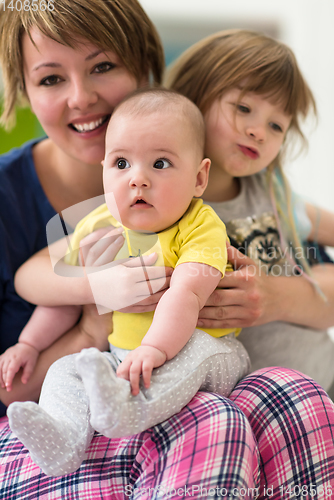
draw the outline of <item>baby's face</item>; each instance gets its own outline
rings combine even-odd
[[[116,112],[110,121],[106,137],[106,154],[104,164],[104,186],[107,204],[112,215],[128,228],[141,231],[158,232],[170,226],[178,220],[186,211],[193,196],[199,196],[203,193],[198,188],[198,173],[201,168],[202,160],[185,119],[169,112],[155,112],[148,114],[133,114]]]

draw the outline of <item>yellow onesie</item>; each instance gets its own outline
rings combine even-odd
[[[117,255],[115,260],[149,254],[157,251],[158,257],[156,264],[175,268],[178,264],[195,262],[206,264],[217,269],[224,275],[227,265],[227,255],[226,246],[227,236],[224,224],[211,207],[204,204],[202,200],[194,198],[184,215],[170,227],[158,233],[146,233],[133,231],[124,227],[125,235],[125,243]],[[142,340],[152,323],[154,312],[140,313],[123,313],[115,311],[113,315],[113,330],[108,339],[111,344],[119,348],[131,350],[139,346]],[[86,236],[99,228],[111,225],[117,227],[122,225],[112,217],[105,203],[93,211],[78,223],[71,241],[71,248],[65,258],[65,262],[74,265],[78,264],[79,243]],[[232,333],[239,333],[241,329],[202,329],[214,337],[220,337]]]

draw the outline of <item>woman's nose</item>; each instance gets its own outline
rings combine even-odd
[[[95,90],[92,84],[89,83],[82,80],[72,83],[70,90],[70,94],[68,98],[68,106],[73,109],[77,109],[84,110],[88,108],[97,102],[98,98],[97,92]]]

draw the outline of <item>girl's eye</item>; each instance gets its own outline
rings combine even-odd
[[[170,167],[171,165],[169,161],[164,159],[158,159],[154,164],[154,168],[159,169],[164,169]]]
[[[237,110],[243,113],[250,113],[250,108],[246,106],[241,104],[237,104],[236,107],[237,105]]]
[[[111,70],[116,67],[116,65],[110,62],[102,62],[95,66],[94,71],[96,73],[105,73]]]
[[[47,77],[42,79],[40,83],[40,85],[47,86],[52,86],[60,82],[61,80],[61,78],[55,75],[51,75]]]
[[[271,122],[270,125],[273,130],[279,132],[283,132],[283,130],[280,125],[279,125],[275,123]]]
[[[130,164],[129,163],[126,159],[122,158],[121,158],[117,160],[116,164],[118,169],[125,169],[130,168]]]

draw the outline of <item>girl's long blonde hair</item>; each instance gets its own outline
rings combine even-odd
[[[292,118],[284,143],[284,147],[294,136],[300,138],[304,147],[308,144],[299,124],[311,111],[317,116],[316,104],[313,95],[300,70],[292,50],[283,43],[258,32],[234,29],[220,32],[205,38],[191,47],[180,56],[170,69],[165,80],[165,85],[183,94],[195,103],[204,114],[208,111],[212,104],[231,89],[239,86],[243,93],[252,92],[267,97],[271,102],[281,105],[285,113]],[[272,196],[275,213],[279,214],[277,222],[282,242],[285,246],[285,236],[281,230],[282,221],[285,228],[286,237],[290,240],[295,248],[302,248],[293,216],[290,188],[282,168],[282,162],[285,146],[267,168],[268,176],[268,187]],[[300,262],[304,270],[310,274],[308,261],[302,257]]]

